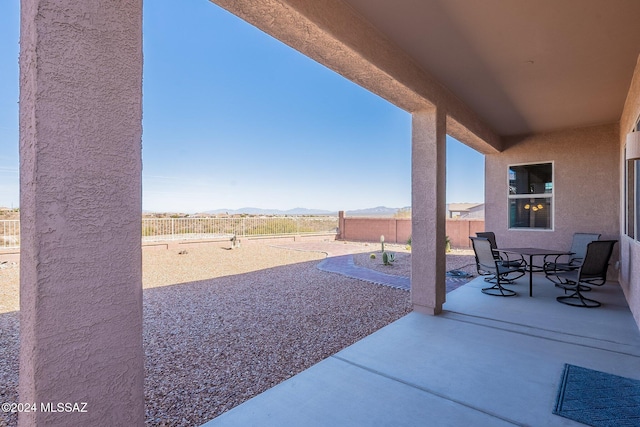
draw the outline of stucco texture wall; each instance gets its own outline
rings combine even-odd
[[[626,236],[623,229],[620,238],[620,249],[621,267],[619,280],[637,324],[640,328],[640,242]],[[621,188],[620,194],[621,200],[625,200],[625,187],[623,183],[625,179],[625,152],[626,134],[632,130],[640,114],[640,64],[637,64],[620,122],[619,157],[621,172],[620,176]],[[625,224],[625,208],[623,207],[620,218],[621,224]]]
[[[379,241],[380,236],[384,236],[387,243],[406,243],[411,236],[411,219],[383,218],[362,218],[354,217],[352,218],[344,218],[344,224],[341,230],[341,238],[345,240],[375,242]]]
[[[601,233],[603,239],[619,239],[620,233],[619,218],[620,214],[619,203],[620,175],[619,156],[619,131],[617,125],[612,124],[536,135],[509,138],[506,142],[508,148],[501,153],[485,157],[486,214],[485,218],[486,230],[495,232],[500,247],[542,247],[554,249],[566,249],[570,248],[573,232],[592,232]],[[552,231],[508,230],[508,165],[522,163],[539,163],[554,162],[554,227]],[[618,248],[615,249],[614,260],[618,257]]]
[[[87,412],[23,412],[19,414],[19,426],[101,426],[105,425],[144,426],[144,354],[142,344],[142,289],[140,236],[141,230],[142,2],[23,0],[21,4],[20,105],[21,254],[20,273],[20,402],[52,402],[87,403]]]
[[[405,244],[411,237],[412,226],[411,219],[381,218],[355,218],[344,218],[340,228],[341,230],[339,239],[354,241],[375,242],[379,241],[381,235],[385,235],[385,242]],[[484,221],[481,219],[446,219],[446,234],[449,238],[452,248],[471,248],[469,236],[475,236],[476,232],[484,231]]]
[[[477,232],[485,231],[484,220],[480,219],[448,219],[446,222],[446,232],[451,244],[451,248],[471,248],[471,243],[470,236],[475,236]]]

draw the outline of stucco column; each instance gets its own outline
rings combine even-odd
[[[433,315],[439,314],[445,301],[446,288],[445,279],[446,262],[445,255],[446,167],[446,116],[442,111],[435,108],[431,110],[415,112],[412,117],[412,255],[411,278],[411,298],[414,311]]]
[[[37,411],[19,414],[19,426],[144,426],[141,258],[141,144],[142,0],[117,1],[105,0],[21,0],[20,104],[21,255],[20,276],[20,356],[19,403],[35,403]],[[58,407],[58,403],[70,403],[78,406]]]

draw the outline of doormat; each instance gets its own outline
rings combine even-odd
[[[609,426],[640,426],[640,380],[636,380],[568,364],[565,364],[556,399],[554,414],[595,427]]]

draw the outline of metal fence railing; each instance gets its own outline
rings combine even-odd
[[[9,249],[15,248],[19,248],[20,244],[20,220],[0,220],[0,249],[4,248]]]
[[[310,234],[337,234],[338,222],[338,217],[322,216],[312,217],[302,216],[300,217],[255,217],[233,218],[142,218],[142,242],[231,238],[234,234],[237,238],[268,236]],[[0,249],[20,248],[20,220],[0,220]]]
[[[325,233],[330,234],[336,234],[338,225],[338,217],[331,217],[254,217],[232,218],[143,218],[142,237],[143,241],[189,240],[200,239],[222,238],[235,236],[239,238],[248,237]]]

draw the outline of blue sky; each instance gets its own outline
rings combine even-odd
[[[155,0],[144,2],[143,148],[143,210],[193,212],[220,208],[235,209],[247,206],[280,209],[300,207],[333,210],[347,210],[378,206],[399,207],[409,206],[411,199],[410,167],[411,116],[205,0],[174,1]],[[19,1],[8,1],[0,3],[0,206],[18,206],[18,65]],[[483,201],[484,161],[480,154],[448,138],[447,167],[447,202],[479,202]]]

